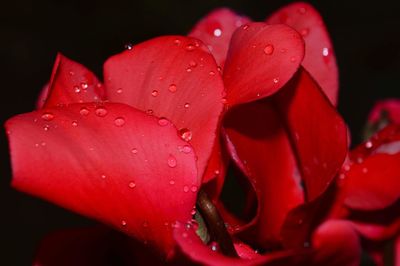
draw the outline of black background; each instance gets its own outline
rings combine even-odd
[[[107,57],[122,50],[126,42],[136,43],[159,35],[172,34],[186,34],[194,23],[213,8],[223,6],[230,7],[257,20],[262,20],[275,9],[291,1],[266,0],[262,1],[237,0],[229,1],[204,0],[192,1],[152,0],[144,1],[109,1],[99,0],[95,1],[71,0],[54,1],[30,0],[1,1],[0,8],[0,31],[1,123],[15,114],[27,112],[33,109],[37,94],[49,78],[53,62],[58,51],[75,60],[84,64],[101,76],[102,64]],[[332,37],[339,64],[341,83],[339,110],[349,125],[352,132],[353,141],[357,142],[368,111],[377,99],[392,97],[400,97],[400,9],[396,0],[364,1],[337,1],[320,0],[310,2],[322,13]],[[61,228],[85,225],[92,222],[79,216],[42,201],[12,190],[9,186],[11,176],[6,137],[3,131],[1,137],[0,212],[0,265],[29,265],[37,244],[46,233]]]

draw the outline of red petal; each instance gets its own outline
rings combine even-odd
[[[400,153],[395,155],[382,154],[378,154],[368,157],[360,164],[353,164],[346,176],[345,199],[344,204],[351,208],[365,210],[373,210],[385,208],[392,204],[400,198]]]
[[[326,189],[340,169],[345,159],[347,152],[347,128],[344,122],[333,106],[329,102],[311,76],[302,68],[297,75],[291,80],[287,86],[278,93],[274,99],[279,110],[281,116],[289,132],[297,153],[299,165],[306,188],[307,195],[307,199],[311,201],[319,196]]]
[[[71,60],[60,54],[58,54],[56,60],[49,85],[48,93],[46,101],[42,107],[52,107],[64,104],[66,104],[99,101],[101,97],[101,91],[102,85],[94,74],[89,70],[80,64]]]
[[[188,229],[182,225],[174,229],[174,237],[182,252],[192,260],[202,265],[217,266],[227,266],[236,265],[241,266],[264,265],[293,265],[289,263],[293,260],[293,256],[301,254],[302,252],[285,251],[272,253],[260,256],[256,256],[252,259],[238,258],[227,257],[213,250],[202,242],[193,229]]]
[[[36,109],[41,109],[45,103],[49,93],[50,84],[48,83],[44,85],[40,93],[36,103]]]
[[[38,196],[84,215],[94,218],[111,225],[142,241],[147,241],[166,253],[173,247],[171,226],[176,220],[189,219],[196,199],[196,193],[198,182],[194,154],[189,146],[178,137],[176,130],[168,121],[156,119],[123,104],[109,104],[99,105],[87,103],[70,105],[65,107],[42,110],[17,116],[9,120],[6,125],[9,134],[13,173],[13,186],[22,191]]]
[[[367,223],[360,222],[356,221],[353,221],[353,225],[362,236],[370,240],[377,241],[385,241],[390,239],[399,234],[400,230],[400,218],[398,218],[392,223],[388,225],[379,224]]]
[[[249,23],[250,19],[246,17],[238,15],[234,12],[227,8],[221,8],[213,11],[208,14],[196,24],[192,30],[188,35],[203,41],[211,51],[216,60],[218,65],[222,67],[224,65],[228,50],[230,41],[233,33],[236,29],[244,24]]]
[[[329,220],[318,227],[314,234],[312,243],[315,250],[314,264],[317,265],[336,266],[343,265],[349,266],[353,265],[356,266],[360,265],[361,250],[361,246],[359,242],[358,236],[350,222],[338,220]]]
[[[115,102],[125,103],[141,110],[149,112],[159,117],[166,117],[175,124],[183,136],[194,148],[198,157],[198,173],[201,178],[211,154],[215,139],[218,122],[223,107],[224,87],[213,57],[201,43],[195,39],[178,36],[169,36],[154,39],[135,46],[131,49],[112,57],[105,63],[104,74],[108,100]]]
[[[281,8],[265,21],[270,24],[285,24],[292,27],[300,33],[304,38],[306,50],[304,59],[302,64],[316,80],[330,100],[332,104],[336,105],[339,85],[338,80],[338,70],[334,53],[329,35],[321,16],[315,8],[309,4],[305,3],[294,3]]]
[[[280,118],[270,101],[262,101],[241,106],[232,110],[227,116],[224,124],[231,154],[233,159],[249,179],[256,192],[258,200],[258,208],[257,215],[246,232],[246,238],[263,247],[271,247],[280,243],[280,230],[288,212],[303,202],[303,191],[300,184],[300,176],[298,172],[296,162],[288,136]]]
[[[297,70],[304,56],[304,43],[300,35],[295,31],[289,27],[284,25],[267,25],[263,23],[252,23],[241,27],[235,31],[232,38],[224,70],[224,80],[227,91],[227,100],[230,105],[238,104],[253,101],[271,95],[281,88],[293,75]]]
[[[381,112],[386,112],[388,116],[388,119],[393,123],[400,123],[400,100],[398,99],[388,99],[380,101],[377,102],[372,110],[369,115],[368,120],[369,123],[373,123],[378,122],[381,117]]]

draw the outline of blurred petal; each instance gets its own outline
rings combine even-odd
[[[381,117],[382,112],[386,112],[387,115],[390,122],[399,124],[400,122],[400,100],[398,99],[385,99],[387,100],[382,100],[377,102],[371,111],[368,118],[368,122],[371,123],[376,123]]]
[[[233,33],[236,29],[244,24],[249,23],[250,19],[244,16],[237,15],[236,13],[231,10],[227,8],[221,8],[214,10],[208,14],[196,24],[192,30],[189,34],[189,36],[194,37],[204,42],[210,50],[215,58],[219,66],[223,67],[225,62],[229,46],[230,41]]]
[[[315,265],[338,266],[356,266],[360,265],[361,247],[358,236],[350,222],[338,220],[329,220],[318,227],[313,236],[312,245],[315,250],[314,263]]]
[[[272,94],[279,90],[293,75],[297,70],[304,56],[304,43],[300,35],[295,31],[289,27],[284,25],[267,25],[263,23],[251,23],[243,26],[236,30],[233,35],[228,53],[223,75],[227,93],[227,101],[229,105],[241,104],[263,98]]]
[[[305,184],[307,196],[307,200],[311,201],[324,192],[341,168],[347,154],[347,127],[341,117],[330,103],[316,83],[303,68],[296,75],[274,98],[282,120],[286,125],[295,149],[299,163],[299,167]]]
[[[199,185],[195,162],[195,156],[189,145],[178,137],[175,127],[166,120],[158,120],[126,105],[106,103],[100,105],[87,103],[70,105],[65,107],[46,109],[14,117],[7,122],[13,171],[13,186],[22,191],[38,196],[79,213],[111,225],[128,234],[157,247],[166,254],[173,246],[171,226],[176,220],[189,219],[196,199],[196,192]]]
[[[80,64],[71,60],[60,54],[58,54],[56,60],[49,85],[47,97],[43,107],[52,107],[65,104],[89,102],[92,102],[101,100],[101,95],[102,85],[94,74],[89,70]],[[42,102],[46,93],[44,90]]]
[[[292,27],[300,33],[304,39],[305,43],[305,56],[302,64],[309,73],[313,76],[325,93],[333,105],[337,105],[338,87],[339,89],[338,76],[338,70],[334,53],[331,41],[323,20],[321,16],[315,8],[309,4],[301,2],[290,4],[280,9],[265,21],[270,24],[285,24]]]
[[[257,194],[258,204],[257,215],[245,231],[246,239],[264,248],[280,244],[280,230],[288,212],[303,202],[303,190],[300,184],[301,180],[288,136],[280,118],[273,106],[271,101],[262,101],[240,106],[232,110],[227,116],[224,123],[226,136],[228,140],[228,146],[233,159],[248,178]]]
[[[137,45],[131,49],[109,58],[104,66],[104,73],[107,97],[112,102],[121,102],[159,117],[165,117],[174,123],[180,131],[181,137],[189,142],[195,150],[198,160],[197,164],[199,179],[203,174],[215,141],[217,127],[223,107],[224,87],[214,59],[205,46],[196,39],[178,36],[167,36],[153,39]]]

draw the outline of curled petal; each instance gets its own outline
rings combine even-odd
[[[196,192],[199,185],[195,162],[195,156],[192,149],[181,149],[189,145],[178,137],[175,127],[167,121],[157,119],[124,104],[107,103],[101,104],[73,104],[63,107],[45,109],[11,118],[6,125],[9,136],[13,175],[12,185],[19,190],[32,194],[89,217],[97,219],[157,248],[166,255],[173,248],[171,226],[176,220],[189,219],[196,199]]]
[[[289,27],[284,25],[269,25],[262,23],[251,23],[243,26],[236,30],[232,37],[223,75],[227,93],[227,101],[229,105],[239,104],[257,100],[270,95],[279,90],[293,75],[297,70],[304,56],[304,43],[301,37],[296,31]]]
[[[308,200],[312,200],[318,197],[329,185],[340,169],[347,155],[347,128],[343,120],[325,96],[317,84],[305,70],[301,68],[294,78],[274,97],[275,103],[282,119],[286,125],[296,152],[301,172],[305,185]]]
[[[197,161],[199,180],[202,177],[216,138],[216,132],[223,106],[224,88],[223,83],[214,59],[205,46],[196,39],[182,36],[166,36],[153,39],[135,46],[130,50],[125,51],[108,59],[104,66],[104,74],[107,99],[113,102],[124,103],[158,117],[164,117],[173,122],[179,130],[181,137],[192,145],[198,157]]]
[[[52,74],[47,93],[46,94],[46,89],[42,92],[41,101],[45,101],[42,107],[48,108],[49,107],[74,103],[78,103],[100,101],[102,96],[102,85],[94,74],[89,70],[80,64],[71,60],[60,54],[58,54],[53,69]]]
[[[314,7],[307,3],[299,2],[301,3],[296,3],[290,4],[280,9],[265,21],[270,24],[285,24],[297,30],[302,36],[305,42],[305,56],[302,64],[305,68],[315,79],[321,87],[333,105],[337,105],[337,100],[339,84],[338,79],[338,70],[334,53],[331,41],[323,20],[321,16]]]
[[[233,33],[236,29],[244,24],[249,23],[250,19],[244,16],[239,15],[227,8],[221,8],[212,11],[197,23],[188,35],[203,41],[205,45],[209,48],[216,60],[218,65],[223,68],[225,62],[229,46],[230,41]]]

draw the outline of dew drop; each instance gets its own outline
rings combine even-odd
[[[176,46],[180,46],[181,42],[181,40],[177,39],[176,40],[175,38],[174,43]]]
[[[127,50],[132,50],[133,48],[133,44],[132,43],[128,43],[124,45],[124,48]]]
[[[249,27],[249,25],[245,25],[241,28],[243,28],[243,30],[247,30]]]
[[[169,155],[168,160],[167,158],[167,163],[169,167],[174,168],[177,166],[177,162],[176,158],[172,155]]]
[[[83,116],[87,116],[89,114],[89,110],[85,107],[82,107],[80,110],[80,114]]]
[[[210,243],[210,247],[212,251],[217,252],[219,248],[218,245],[218,243],[213,241],[213,242]]]
[[[81,83],[81,88],[85,90],[88,88],[88,84],[84,82]]]
[[[121,223],[122,226],[126,226],[127,224],[128,223],[124,220],[122,220]]]
[[[197,193],[198,187],[194,185],[194,186],[191,187],[191,191],[195,193],[196,191]]]
[[[365,148],[369,149],[372,148],[373,145],[371,141],[367,141],[365,144]]]
[[[305,28],[301,30],[300,33],[300,34],[304,37],[308,36],[309,32],[309,29],[307,28]]]
[[[222,30],[218,28],[213,31],[213,35],[216,37],[220,37],[222,34]]]
[[[47,145],[46,142],[41,142],[41,146],[43,147]]]
[[[78,86],[74,86],[74,88],[73,88],[75,93],[80,93],[81,90],[80,89]]]
[[[197,65],[197,63],[196,62],[192,60],[192,61],[189,62],[190,67],[196,67]]]
[[[148,109],[147,111],[146,109],[146,114],[150,116],[154,114],[152,113],[154,113],[152,109]]]
[[[157,97],[159,93],[157,90],[153,90],[151,94],[153,97]]]
[[[273,81],[276,85],[279,81],[279,78],[274,78]]]
[[[174,180],[170,180],[169,183],[170,185],[174,185],[175,183],[175,181]]]
[[[185,107],[186,109],[190,107],[190,104],[189,103],[185,103],[184,105],[184,109]]]
[[[266,45],[264,49],[264,53],[267,55],[272,55],[274,51],[274,46],[271,44],[267,44],[269,45]]]
[[[45,125],[44,127],[43,125],[43,130],[46,131],[47,131],[51,128],[50,127],[49,125]]]
[[[193,135],[191,131],[190,130],[186,128],[183,128],[179,130],[179,134],[183,140],[188,141],[190,141],[191,140]]]
[[[119,94],[121,94],[123,91],[123,89],[121,88],[119,88],[115,91]]]
[[[122,117],[117,117],[116,119],[115,117],[114,124],[115,126],[120,127],[124,126],[125,122],[125,119]]]
[[[78,125],[77,121],[72,121],[71,125],[74,127],[77,127]]]
[[[194,51],[195,50],[195,46],[193,44],[190,44],[186,45],[185,49],[188,51]]]
[[[329,54],[329,48],[325,47],[324,47],[322,51],[322,55],[325,57],[327,57]]]
[[[54,119],[54,115],[51,113],[44,113],[41,117],[42,119],[46,121],[50,121]]]
[[[166,118],[162,117],[158,120],[158,124],[161,126],[165,126],[169,125],[169,122]]]
[[[297,58],[294,56],[293,55],[290,59],[290,61],[294,63],[295,62],[297,61]]]
[[[182,152],[187,154],[191,152],[192,150],[192,148],[188,145],[184,145],[186,146],[183,146],[181,150]]]
[[[129,187],[130,188],[135,188],[136,186],[135,182],[131,181],[131,183],[130,181],[128,185]]]
[[[101,179],[106,179],[106,175],[102,174],[101,177]]]
[[[215,74],[215,72],[214,71],[210,71],[209,74],[210,76],[214,76]]]
[[[186,192],[184,193],[189,192],[189,187],[188,186],[184,186],[183,189],[183,191]]]
[[[97,107],[95,110],[95,114],[100,117],[105,117],[108,113],[108,111],[103,107]]]
[[[362,167],[362,171],[364,174],[368,173],[368,169],[364,167],[363,169]]]
[[[138,150],[136,148],[132,148],[134,149],[131,149],[131,153],[136,154],[138,153]]]
[[[177,86],[175,84],[171,84],[168,89],[170,92],[175,93],[177,90]]]
[[[306,8],[304,7],[302,7],[298,9],[298,12],[301,14],[305,14],[306,12]]]

